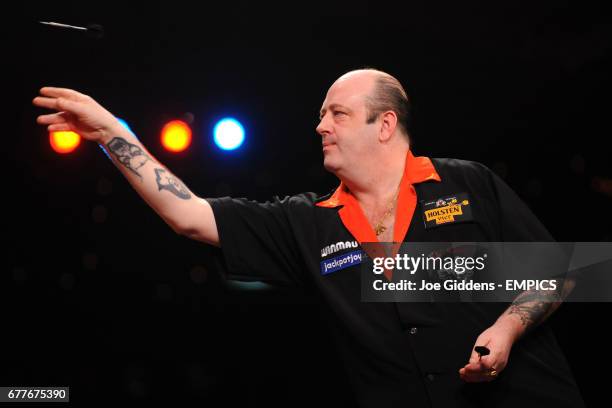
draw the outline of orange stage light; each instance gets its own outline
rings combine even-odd
[[[51,146],[54,151],[61,154],[65,154],[70,153],[76,149],[79,145],[81,141],[81,136],[77,133],[70,131],[55,131],[50,133],[49,137]]]
[[[192,131],[188,124],[180,120],[174,120],[167,123],[163,128],[161,134],[161,143],[166,149],[172,152],[179,152],[183,151],[189,147],[192,139]]]

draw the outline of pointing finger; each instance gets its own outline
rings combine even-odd
[[[83,95],[71,89],[64,88],[50,87],[44,87],[40,89],[40,94],[44,96],[53,97],[60,97],[76,99]]]
[[[35,97],[32,102],[34,105],[39,107],[51,109],[57,109],[57,99],[55,98],[39,97]]]
[[[82,113],[83,109],[81,104],[77,102],[60,97],[56,98],[37,97],[33,99],[33,104],[40,107],[57,110],[58,111],[68,111],[77,114]]]

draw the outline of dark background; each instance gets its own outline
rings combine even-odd
[[[185,401],[202,406],[240,404],[244,406],[352,406],[342,366],[316,306],[301,291],[255,288],[224,282],[209,268],[207,247],[174,234],[136,194],[96,145],[84,143],[71,155],[56,155],[50,148],[45,129],[34,124],[39,111],[30,102],[42,85],[69,87],[91,95],[116,115],[125,118],[147,148],[200,196],[244,196],[260,200],[307,191],[328,192],[338,181],[323,170],[320,140],[314,130],[326,90],[337,77],[348,70],[368,66],[388,71],[402,81],[413,101],[413,152],[420,155],[481,161],[502,176],[560,241],[612,241],[612,178],[608,144],[612,57],[612,28],[602,3],[568,2],[433,2],[421,4],[354,1],[342,3],[307,2],[279,5],[242,1],[194,4],[179,0],[135,3],[117,1],[20,3],[15,12],[5,11],[3,66],[8,69],[4,88],[18,89],[5,112],[11,125],[17,107],[16,131],[4,136],[3,247],[3,351],[0,361],[0,385],[70,385],[72,403]],[[607,390],[600,385],[610,366],[609,304],[565,304],[551,319],[588,406],[607,406]],[[236,115],[247,128],[247,142],[240,152],[222,153],[211,144],[211,125],[224,114]],[[194,142],[188,153],[168,154],[159,144],[159,131],[167,119],[193,117]],[[35,24],[38,20],[80,25],[102,23],[107,34],[100,40]]]

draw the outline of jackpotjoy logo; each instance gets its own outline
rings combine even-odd
[[[363,251],[358,250],[341,255],[321,262],[321,274],[324,275],[346,268],[355,265],[361,264],[363,260]]]

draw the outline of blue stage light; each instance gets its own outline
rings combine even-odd
[[[217,122],[213,129],[214,140],[215,144],[221,149],[226,150],[234,150],[240,147],[244,141],[245,136],[245,132],[243,127],[239,121],[233,118],[224,118]]]

